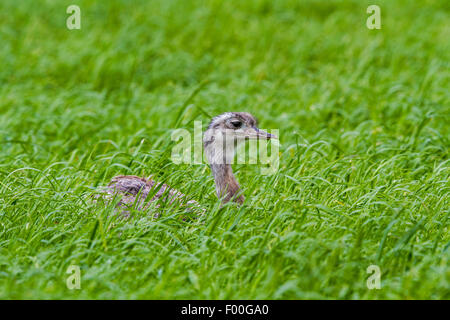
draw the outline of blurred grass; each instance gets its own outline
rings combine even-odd
[[[444,1],[376,1],[381,8],[382,30],[368,30],[365,26],[369,1],[176,1],[23,1],[1,0],[0,13],[0,299],[137,298],[283,299],[327,298],[350,299],[450,299],[449,237],[449,73],[450,5]],[[273,176],[261,176],[256,166],[236,166],[235,171],[248,199],[245,206],[219,208],[208,166],[177,166],[170,161],[170,133],[179,126],[192,130],[194,120],[209,121],[208,116],[227,111],[249,111],[259,118],[262,128],[279,128],[282,146],[280,170]],[[201,202],[209,210],[206,219],[185,223],[179,222],[180,209],[167,208],[158,221],[143,215],[124,222],[108,218],[113,208],[97,208],[88,201],[93,189],[117,174],[152,174]],[[66,7],[75,3],[81,7],[82,30],[66,29]],[[366,289],[367,269],[370,264],[380,265],[382,290]],[[72,264],[81,266],[81,290],[66,289],[67,267]]]

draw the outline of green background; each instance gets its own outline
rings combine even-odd
[[[449,77],[450,1],[186,1],[61,1],[1,0],[0,5],[0,299],[117,299],[450,299],[449,234]],[[280,130],[280,167],[275,175],[261,175],[257,165],[238,165],[233,168],[247,198],[245,206],[219,206],[208,165],[174,165],[170,159],[172,131],[180,127],[192,131],[194,120],[209,121],[210,117],[227,111],[247,111],[259,118],[261,128]],[[160,219],[152,219],[152,213],[136,213],[129,220],[112,219],[113,208],[93,204],[89,196],[116,174],[152,175],[202,203],[208,216],[183,222],[183,209],[163,207]],[[72,3],[81,7],[81,30],[66,29],[67,7]],[[368,4],[378,4],[381,9],[381,30],[369,30],[366,26]],[[67,269],[71,264],[81,267],[81,290],[70,290],[66,287]],[[381,272],[381,290],[369,290],[366,285],[369,265],[379,265]]]

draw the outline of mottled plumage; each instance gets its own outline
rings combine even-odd
[[[159,199],[170,204],[177,202],[182,206],[186,206],[189,211],[195,211],[200,213],[204,212],[197,201],[193,200],[187,200],[185,194],[182,193],[172,188],[166,184],[162,184],[148,178],[148,179],[132,175],[121,175],[113,178],[107,187],[102,188],[103,194],[96,196],[104,198],[106,192],[106,199],[110,200],[119,194],[119,201],[117,205],[124,208],[139,210],[147,209],[153,201],[155,201]],[[128,214],[128,209],[123,212]],[[147,199],[149,195],[151,195],[151,199]],[[160,205],[158,204],[154,207],[158,208]]]

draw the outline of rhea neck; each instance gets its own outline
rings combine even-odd
[[[235,155],[235,143],[233,139],[229,139],[230,141],[224,141],[222,134],[213,133],[208,130],[205,134],[204,145],[205,155],[210,165],[215,182],[217,196],[225,202],[233,201],[239,203],[243,203],[244,199],[244,196],[240,194],[240,187],[234,175],[233,174],[231,164]]]

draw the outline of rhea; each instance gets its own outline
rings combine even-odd
[[[232,201],[239,204],[243,203],[245,198],[233,173],[231,165],[233,161],[237,147],[247,140],[258,139],[263,139],[265,140],[277,138],[273,135],[257,128],[257,120],[250,113],[244,112],[227,112],[213,118],[203,136],[203,145],[206,158],[209,163],[215,183],[216,193],[217,197],[224,203]],[[146,208],[148,204],[159,199],[172,203],[175,201],[184,202],[191,207],[193,206],[198,207],[199,203],[193,200],[186,201],[186,195],[164,184],[159,183],[150,178],[142,178],[137,176],[127,175],[115,176],[106,188],[107,194],[112,195],[120,194],[121,198],[118,205],[129,207],[136,204],[136,209]]]

